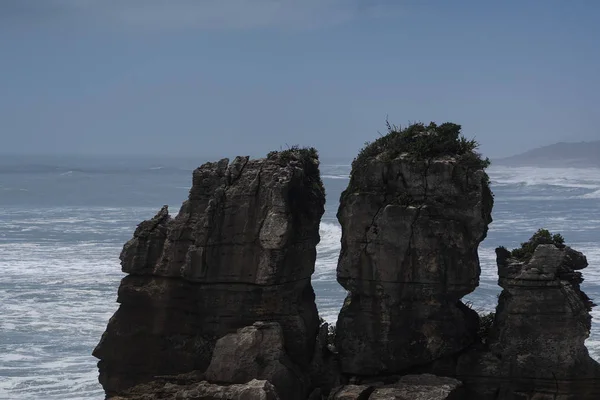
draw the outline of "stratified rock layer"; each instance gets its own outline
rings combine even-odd
[[[403,377],[396,383],[388,385],[348,385],[335,389],[330,395],[328,400],[462,400],[464,395],[462,383],[455,379],[444,377],[439,377],[429,374],[421,375],[408,375]]]
[[[244,384],[221,385],[213,384],[205,381],[186,384],[156,381],[148,384],[141,384],[132,388],[119,396],[109,397],[109,400],[218,400],[280,400],[274,386],[267,381],[253,380]]]
[[[353,168],[349,187],[342,195],[338,218],[342,228],[342,246],[337,271],[337,280],[349,292],[337,322],[336,343],[344,373],[359,375],[394,374],[461,351],[474,341],[478,317],[459,300],[478,286],[480,271],[477,249],[487,232],[493,200],[484,170],[470,168],[450,157],[430,160],[415,160],[400,156],[390,160],[384,154],[367,160],[359,167]]]
[[[289,358],[285,352],[283,334],[279,323],[272,323],[257,322],[251,326],[240,329],[235,333],[229,334],[219,339],[213,352],[212,360],[205,374],[207,380],[213,382],[244,383],[256,378],[267,380],[274,385],[280,393],[303,393],[308,383],[307,378],[303,373]]]
[[[195,170],[189,196],[174,219],[170,217],[165,206],[152,220],[141,223],[121,253],[122,269],[129,275],[122,280],[118,294],[119,309],[112,318],[94,353],[99,360],[100,380],[107,394],[115,394],[159,375],[174,375],[195,370],[204,371],[210,366],[217,340],[236,341],[228,334],[246,335],[264,349],[272,345],[257,337],[255,331],[266,332],[277,341],[277,355],[290,371],[298,368],[308,372],[319,327],[319,322],[310,277],[314,270],[319,223],[324,210],[324,192],[319,175],[317,158],[300,151],[288,151],[271,155],[266,159],[249,161],[247,157],[238,157],[230,165],[226,159],[213,163],[208,163]],[[240,377],[214,365],[210,371],[212,380],[238,384]],[[298,388],[291,398],[303,396],[305,377],[291,374]],[[279,382],[288,381],[277,371]],[[244,375],[243,380],[262,377]],[[265,326],[252,325],[258,321],[266,322]],[[258,367],[253,370],[260,375]]]
[[[583,280],[579,270],[588,266],[584,255],[568,247],[559,248],[552,244],[538,245],[529,263],[510,258],[510,253],[502,248],[497,249],[499,283],[503,288],[497,308],[496,317],[488,339],[489,350],[485,351],[474,351],[461,356],[458,367],[458,373],[469,389],[472,398],[485,400],[532,399],[587,400],[600,399],[600,365],[589,357],[584,341],[589,335],[591,324],[590,310],[592,306],[590,299],[580,290],[580,284]]]

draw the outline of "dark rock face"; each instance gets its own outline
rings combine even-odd
[[[319,323],[310,277],[314,269],[320,219],[324,211],[324,191],[318,174],[318,159],[293,153],[289,154],[273,154],[267,159],[249,161],[247,157],[238,157],[230,165],[227,160],[205,164],[193,172],[193,186],[178,215],[171,219],[165,206],[152,220],[141,223],[121,253],[122,269],[129,275],[122,280],[118,294],[119,309],[112,318],[94,353],[99,360],[100,381],[108,395],[117,394],[137,384],[149,381],[158,375],[174,375],[195,370],[208,372],[216,382],[241,383],[239,375],[229,373],[214,362],[213,351],[231,358],[219,341],[237,343],[236,335],[253,339],[259,348],[255,353],[246,355],[247,364],[256,366],[262,356],[281,357],[276,361],[285,364],[283,376],[290,373],[297,392],[287,398],[299,398],[306,389],[305,376],[296,376],[296,370],[308,371],[314,349]],[[264,353],[270,339],[275,339],[276,353]],[[257,331],[270,334],[268,338],[257,338]],[[258,378],[249,372],[243,379]],[[267,325],[252,325],[263,320]],[[262,370],[253,369],[260,376]]]
[[[244,384],[220,385],[212,384],[206,381],[191,383],[152,382],[151,384],[141,384],[127,391],[121,396],[110,397],[110,400],[171,400],[175,399],[180,400],[280,400],[274,386],[267,381],[260,381],[255,379]]]
[[[334,332],[318,317],[310,278],[314,269],[320,219],[324,211],[324,191],[319,176],[317,155],[296,150],[270,154],[267,159],[251,161],[243,157],[206,164],[194,171],[191,192],[174,219],[164,206],[153,219],[141,223],[121,253],[122,268],[128,275],[121,282],[118,298],[120,305],[93,354],[99,358],[100,380],[109,398],[139,400],[177,399],[288,400],[462,400],[600,400],[600,365],[590,358],[584,344],[591,327],[591,301],[580,289],[582,269],[588,266],[584,255],[560,243],[529,241],[511,253],[503,248],[497,249],[499,284],[504,288],[488,336],[478,331],[480,318],[459,300],[478,286],[480,271],[477,249],[487,233],[493,201],[484,162],[449,156],[419,159],[404,153],[372,153],[370,149],[353,168],[350,184],[342,195],[338,218],[342,226],[342,246],[337,271],[338,282],[349,291]]]
[[[342,379],[338,357],[334,347],[332,333],[329,328],[329,324],[323,321],[316,341],[315,352],[312,361],[310,371],[311,381],[318,391],[313,394],[316,397],[310,397],[309,400],[317,399],[321,400],[321,396],[327,397],[332,389],[342,384]]]
[[[439,377],[429,374],[421,375],[408,375],[403,377],[396,383],[389,385],[348,385],[338,388],[331,393],[329,400],[459,400],[463,399],[462,383],[455,379],[444,377]]]
[[[255,379],[267,380],[275,386],[282,393],[302,393],[309,384],[307,378],[297,366],[290,360],[285,351],[283,333],[279,323],[272,323],[257,322],[251,326],[240,329],[235,333],[229,334],[219,339],[214,349],[211,362],[205,373],[206,379],[211,382],[245,383]]]
[[[510,257],[510,253],[502,248],[497,249],[499,283],[503,288],[488,342],[490,348],[486,351],[473,351],[462,356],[459,361],[458,372],[469,388],[474,399],[531,399],[590,400],[600,398],[600,365],[589,357],[584,341],[589,335],[591,324],[590,310],[592,305],[590,300],[579,288],[582,278],[578,270],[587,267],[585,256],[568,247],[559,248],[554,245],[538,245],[531,260],[525,263]]]
[[[486,235],[493,201],[485,172],[480,169],[471,169],[450,158],[421,161],[400,157],[390,160],[379,156],[369,159],[361,168],[353,169],[349,187],[342,195],[338,218],[342,228],[342,247],[337,270],[337,281],[350,292],[339,316],[337,324],[336,343],[344,373],[358,375],[396,374],[463,350],[474,341],[478,318],[476,314],[461,303],[460,299],[478,286],[480,270],[477,248]]]

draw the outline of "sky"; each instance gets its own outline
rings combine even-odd
[[[385,132],[385,120],[401,125],[416,121],[454,122],[462,125],[464,135],[479,141],[483,155],[500,158],[554,142],[599,140],[600,80],[600,3],[596,0],[415,1],[393,0],[0,0],[0,154],[152,155],[213,157],[258,156],[293,145],[315,146],[324,157],[353,157],[366,142]]]

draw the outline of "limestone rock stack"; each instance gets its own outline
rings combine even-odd
[[[365,148],[353,163],[349,185],[342,194],[337,216],[343,230],[336,279],[348,292],[334,331],[319,319],[311,282],[325,200],[315,149],[293,149],[270,153],[266,159],[250,160],[245,157],[205,164],[194,171],[190,195],[174,218],[164,206],[155,217],[140,224],[121,252],[122,270],[127,274],[117,292],[120,305],[95,350],[102,383],[108,398],[138,400],[180,399],[233,400],[375,400],[394,399],[429,400],[600,400],[600,365],[590,357],[584,343],[590,332],[592,301],[581,291],[582,271],[588,265],[584,255],[564,245],[564,238],[542,229],[518,250],[497,249],[499,285],[503,288],[495,314],[483,319],[460,300],[478,287],[480,272],[478,246],[487,234],[494,200],[485,169],[489,163],[476,152],[477,143],[461,137],[459,124],[414,124],[403,130],[390,126],[390,132]]]
[[[324,211],[324,190],[320,179],[316,152],[311,149],[293,149],[269,154],[266,159],[250,160],[246,157],[238,157],[230,164],[227,159],[203,165],[194,171],[192,189],[176,217],[172,218],[165,207],[153,218],[140,224],[121,253],[122,269],[128,274],[121,282],[118,297],[119,306],[94,352],[99,361],[100,381],[108,395],[113,395],[162,375],[175,375],[195,371],[206,372],[215,383],[243,384],[253,379],[269,380],[285,398],[305,398],[310,385],[307,375],[319,329],[319,320],[310,279],[314,269],[321,217]]]
[[[600,398],[600,365],[590,357],[584,343],[590,332],[591,324],[590,310],[593,305],[590,299],[580,289],[580,284],[583,280],[580,271],[588,265],[585,256],[567,246],[557,246],[553,244],[539,244],[529,260],[516,259],[504,248],[497,248],[497,260],[500,286],[503,288],[488,341],[488,350],[469,352],[460,358],[458,372],[467,385],[473,398],[482,399],[528,399],[591,400]]]
[[[488,184],[488,178],[482,167],[465,161],[461,154],[436,154],[425,158],[395,149],[403,144],[388,144],[373,151],[368,147],[354,163],[349,185],[341,197],[338,219],[342,227],[342,245],[337,271],[338,282],[349,292],[337,322],[336,340],[343,372],[352,375],[381,375],[402,373],[412,368],[462,351],[474,342],[478,324],[478,315],[459,300],[478,286],[480,271],[477,247],[485,237],[491,217],[493,199]],[[422,127],[417,136],[401,137],[397,140],[429,140],[426,135],[443,135],[445,130],[456,126]]]

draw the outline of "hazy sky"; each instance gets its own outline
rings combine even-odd
[[[478,138],[485,154],[491,157],[507,155],[556,141],[600,140],[600,2],[596,0],[412,1],[380,0],[0,0],[0,153],[91,154],[146,154],[220,156],[243,154],[259,156],[273,149],[295,144],[316,146],[324,156],[354,156],[363,143],[384,131],[386,114],[392,123],[403,124],[413,120],[462,123],[465,136]]]

